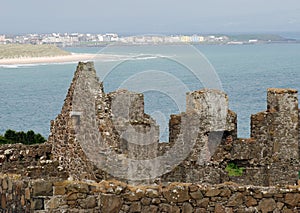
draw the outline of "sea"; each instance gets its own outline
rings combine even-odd
[[[201,60],[205,60],[210,67],[208,72],[212,72],[211,79],[202,73],[203,78],[218,83],[219,87],[229,95],[229,108],[238,114],[238,136],[242,138],[250,138],[250,115],[266,110],[266,102],[267,88],[292,88],[300,90],[300,43],[288,43],[276,44],[271,44],[237,45],[196,45],[192,47],[200,53]],[[60,112],[77,65],[76,63],[63,63],[59,64],[21,65],[0,66],[0,135],[8,129],[23,131],[33,130],[47,138],[50,130],[50,121],[55,119]],[[204,82],[191,72],[185,64],[174,60],[169,60],[170,56],[151,57],[147,54],[140,57],[128,58],[115,66],[115,61],[120,59],[103,61],[103,65],[114,62],[114,66],[110,65],[111,72],[102,72],[105,66],[96,66],[99,79],[104,82],[105,91],[110,92],[120,88],[125,88],[129,85],[138,85],[144,94],[145,102],[145,112],[153,116],[161,126],[161,141],[168,141],[168,121],[170,114],[176,114],[185,110],[183,100],[181,104],[166,91],[172,87],[178,93],[185,95],[186,90],[181,89],[181,85],[188,91],[199,90],[206,86]],[[88,48],[66,48],[66,50],[76,53],[96,53],[104,51],[100,48],[90,47]],[[169,76],[168,81],[163,79]],[[143,75],[143,81],[139,81]]]

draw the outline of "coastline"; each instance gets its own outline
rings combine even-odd
[[[99,57],[99,54],[97,54],[73,53],[70,55],[55,56],[47,57],[34,57],[16,58],[12,58],[0,59],[0,65],[4,66],[9,65],[17,65],[36,64],[55,63],[68,63],[82,61],[86,61],[93,60],[96,56]]]

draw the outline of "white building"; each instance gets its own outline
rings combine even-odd
[[[99,34],[98,36],[97,34],[98,41],[103,42],[104,40],[103,35]]]
[[[0,35],[0,42],[5,42],[5,35]]]
[[[251,39],[247,42],[252,43],[257,43],[259,41],[256,39]]]

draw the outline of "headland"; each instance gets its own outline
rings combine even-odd
[[[95,54],[74,53],[68,52],[57,47],[53,45],[42,45],[20,44],[9,44],[1,45],[0,43],[0,65],[15,65],[34,64],[61,63],[72,62],[85,61],[92,60],[95,56]]]

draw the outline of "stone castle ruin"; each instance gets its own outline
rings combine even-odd
[[[51,131],[47,143],[36,145],[8,144],[0,146],[0,212],[101,212],[105,213],[126,212],[174,212],[178,213],[209,212],[299,212],[300,204],[299,184],[295,185],[298,180],[299,165],[299,115],[297,91],[290,89],[268,89],[267,98],[267,110],[251,116],[251,138],[245,139],[237,138],[237,115],[228,109],[228,96],[222,91],[207,89],[186,93],[186,112],[170,116],[169,125],[169,143],[159,143],[159,128],[154,119],[144,113],[144,102],[142,94],[121,90],[106,94],[103,89],[103,84],[98,79],[92,62],[79,63],[60,114],[51,123]]]
[[[180,182],[209,183],[214,184],[232,181],[237,183],[267,186],[287,184],[294,184],[298,181],[299,161],[299,115],[297,91],[290,89],[268,89],[267,98],[267,110],[251,116],[251,138],[247,139],[237,138],[237,115],[228,109],[228,97],[224,92],[208,89],[187,93],[186,112],[171,116],[169,123],[169,143],[159,143],[159,128],[154,119],[144,113],[144,102],[142,94],[121,90],[106,94],[103,89],[103,83],[98,81],[93,63],[79,63],[66,98],[61,113],[51,124],[51,132],[48,143],[52,145],[52,158],[59,162],[60,168],[76,179],[114,179],[126,180],[138,177],[138,181]],[[238,168],[242,168],[242,173],[238,176],[230,176],[226,170],[227,165],[234,165]],[[159,162],[155,161],[144,161],[148,159],[159,159]],[[175,157],[181,160],[173,163]],[[83,119],[84,113],[88,119]],[[81,136],[76,138],[79,131]]]

